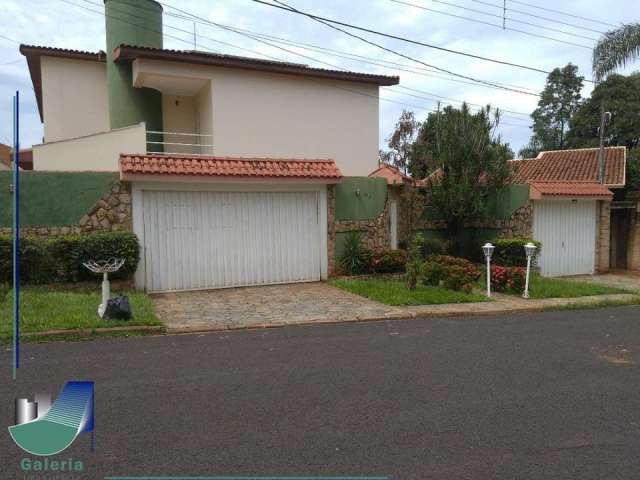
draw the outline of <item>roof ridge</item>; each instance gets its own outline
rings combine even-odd
[[[584,147],[582,148],[560,149],[548,150],[544,150],[540,152],[540,155],[543,155],[547,153],[564,152],[580,151],[595,150],[599,150],[600,147]],[[626,148],[625,146],[608,146],[603,148],[606,150],[609,149]],[[533,159],[539,159],[539,157],[537,157]]]
[[[227,156],[205,155],[173,154],[133,154],[120,152],[120,157],[143,158],[156,158],[161,159],[184,160],[182,159],[205,161],[231,161],[254,162],[259,162],[263,161],[270,162],[280,162],[331,163],[335,163],[335,160],[331,158],[298,158],[276,157],[243,157]]]

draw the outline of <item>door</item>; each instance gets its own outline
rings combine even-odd
[[[594,274],[596,234],[596,200],[544,200],[535,202],[534,207],[534,238],[542,242],[542,247],[539,263],[541,274],[547,276],[556,276],[586,274]]]
[[[142,191],[143,206],[145,281],[147,290],[155,292],[230,287],[320,280],[320,251],[319,200],[317,192],[234,192]]]

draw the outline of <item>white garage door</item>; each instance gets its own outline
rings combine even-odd
[[[542,249],[540,261],[540,267],[542,275],[551,276],[589,274],[594,273],[596,233],[596,200],[573,201],[557,200],[555,201],[538,201],[534,203],[534,238],[542,242]]]
[[[145,271],[145,283],[148,291],[167,291],[212,288],[320,280],[320,249],[318,192],[235,192],[143,191],[143,208]]]

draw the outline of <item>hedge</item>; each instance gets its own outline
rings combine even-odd
[[[23,237],[20,241],[20,262],[21,284],[41,284],[59,282],[72,282],[98,280],[99,276],[86,269],[82,263],[92,260],[106,260],[110,258],[124,258],[125,262],[122,268],[116,273],[109,275],[114,279],[127,279],[133,276],[139,261],[140,250],[137,238],[132,232],[110,232],[81,235],[70,235],[45,239],[34,237]],[[0,283],[10,283],[12,279],[12,239],[8,236],[0,236]]]
[[[492,259],[492,264],[508,267],[526,267],[526,257],[524,245],[530,242],[537,246],[532,261],[532,266],[537,266],[537,260],[542,247],[541,242],[523,238],[501,238],[490,241],[495,247]]]

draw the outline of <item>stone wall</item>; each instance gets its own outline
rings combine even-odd
[[[531,238],[533,234],[533,202],[529,201],[527,204],[517,209],[511,217],[507,219],[481,219],[467,223],[464,228],[483,229],[494,229],[498,230],[497,237],[502,238]],[[446,222],[442,220],[436,221],[428,221],[422,220],[416,224],[416,230],[444,230],[446,227]]]
[[[604,273],[610,270],[610,209],[611,201],[598,201],[597,210],[598,208],[597,229],[596,254],[596,261],[595,270],[599,273]]]
[[[128,231],[132,230],[131,215],[131,200],[130,185],[118,181],[94,205],[87,214],[82,217],[77,225],[57,226],[29,226],[20,228],[21,236],[47,237],[74,234],[110,231]],[[12,228],[0,228],[0,234],[8,235],[12,233]]]
[[[389,196],[385,202],[385,206],[383,211],[377,218],[366,220],[347,220],[335,221],[335,188],[332,186],[327,189],[328,214],[328,240],[327,244],[328,250],[328,270],[330,276],[337,274],[337,259],[335,258],[336,240],[337,234],[352,231],[363,232],[362,242],[365,247],[371,250],[376,250],[390,247],[390,227],[389,204]]]

